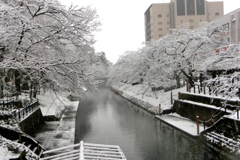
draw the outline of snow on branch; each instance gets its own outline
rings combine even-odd
[[[0,1],[0,46],[4,48],[4,50],[1,54],[2,58],[1,57],[0,69],[10,70],[15,73],[15,71],[20,72],[23,81],[27,80],[35,81],[40,85],[47,82],[63,88],[74,89],[95,85],[94,77],[90,60],[93,52],[92,44],[95,42],[94,37],[94,32],[98,31],[98,27],[102,24],[98,21],[98,16],[95,10],[90,7],[84,7],[72,6],[68,8],[62,5],[58,1],[52,0],[22,0],[16,1],[14,0]]]

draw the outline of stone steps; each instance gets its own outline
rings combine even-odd
[[[24,158],[25,153],[29,151],[29,150],[37,156],[40,157],[43,152],[46,149],[42,147],[39,141],[28,135],[24,133],[10,129],[6,128],[2,126],[0,126],[0,135],[5,138],[12,141],[15,144],[13,145],[24,147],[24,150],[17,155],[13,157],[9,158],[10,159],[20,159],[20,157],[24,159],[23,156]]]
[[[232,152],[236,151],[240,149],[240,138],[234,139],[226,137],[224,135],[211,131],[213,132],[209,132],[204,135],[204,136],[206,139],[206,140],[219,146],[221,146],[231,152]]]

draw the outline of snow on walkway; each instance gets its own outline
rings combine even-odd
[[[42,144],[45,148],[50,149],[61,147],[68,145],[74,144],[75,128],[75,122],[76,114],[79,102],[80,101],[73,101],[73,102],[68,99],[67,98],[68,94],[66,93],[62,93],[57,95],[52,92],[48,91],[38,96],[37,97],[41,105],[41,109],[43,116],[51,115],[55,115],[56,117],[61,118],[60,121],[46,122],[45,127],[45,132],[44,130],[37,134],[36,138],[43,142],[42,143]]]
[[[171,102],[171,91],[165,92],[162,90],[153,92],[152,93],[151,88],[146,88],[146,86],[142,84],[132,86],[131,84],[119,83],[119,84],[112,86],[115,88],[129,95],[142,100],[158,108],[159,104],[161,104],[161,109],[170,109],[172,105]],[[182,92],[186,90],[186,89],[187,88],[183,87],[179,89],[176,89],[172,91],[173,99],[178,99],[178,92]]]
[[[177,129],[184,133],[185,133],[191,136],[196,137],[200,135],[198,134],[197,133],[197,124],[194,122],[186,118],[180,117],[176,114],[171,114],[169,115],[161,115],[163,116],[156,115],[155,117],[160,120]],[[199,133],[204,130],[203,124],[202,126],[200,123],[199,128]]]
[[[55,115],[56,117],[61,118],[61,115],[64,110],[65,110],[66,106],[71,106],[78,107],[78,101],[73,102],[68,99],[67,100],[68,93],[55,93],[51,91],[46,91],[48,92],[42,92],[42,94],[38,95],[37,94],[37,99],[38,99],[41,106],[40,106],[43,116],[51,115]]]

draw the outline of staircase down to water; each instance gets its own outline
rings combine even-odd
[[[223,117],[223,118],[219,120],[216,124],[210,127],[201,133],[201,138],[209,145],[216,150],[221,152],[223,151],[229,155],[234,157],[234,159],[240,159],[240,120],[235,119],[231,118]]]
[[[42,154],[45,150],[41,145],[39,141],[28,135],[24,133],[10,129],[0,126],[0,132],[1,136],[9,140],[10,140],[17,145],[21,146],[22,144],[25,149],[22,151],[16,153],[15,156],[10,157],[8,158],[12,160],[17,159],[22,159],[24,160],[27,152],[30,152],[34,154],[38,157],[41,157]]]
[[[240,109],[240,101],[228,101],[224,107],[224,99],[217,97],[212,97],[208,96],[189,93],[179,93],[179,100],[175,100],[173,108],[178,114],[182,116],[190,119],[195,121],[197,115],[199,118],[199,122],[204,124],[207,129],[200,133],[200,138],[209,146],[220,152],[225,155],[231,159],[240,159],[240,119],[231,118],[231,116],[235,111]]]

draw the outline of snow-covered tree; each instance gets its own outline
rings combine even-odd
[[[94,68],[95,74],[97,79],[106,78],[108,73],[108,68],[113,64],[107,60],[106,57],[105,53],[103,52],[97,52],[91,55],[91,63],[93,70]]]
[[[154,60],[153,62],[155,67],[154,66],[155,71],[157,69],[162,77],[166,79],[175,79],[178,84],[181,76],[179,75],[184,75],[189,81],[193,87],[194,81],[194,73],[199,73],[201,70],[201,65],[204,64],[207,59],[209,54],[212,54],[215,48],[219,46],[225,45],[228,43],[227,40],[219,35],[223,32],[216,27],[210,32],[200,32],[190,31],[185,29],[177,30],[172,30],[173,33],[155,42],[150,43],[149,45],[152,46],[150,52]]]
[[[9,70],[15,74],[16,90],[20,92],[20,83],[25,81],[30,83],[30,85],[35,91],[40,87],[46,87],[50,84],[55,86],[55,88],[70,89],[90,89],[94,83],[93,72],[91,69],[90,60],[90,53],[93,50],[92,45],[94,42],[94,32],[98,30],[100,23],[97,19],[98,17],[96,11],[88,7],[84,7],[72,6],[68,8],[62,5],[56,0],[2,0],[0,3],[0,35],[1,57],[0,67],[6,74]]]
[[[203,66],[204,66],[206,62],[209,62],[209,55],[214,56],[215,48],[221,46],[228,44],[227,37],[222,36],[224,32],[221,28],[213,26],[209,28],[207,32],[199,32],[191,31],[186,29],[176,30],[172,30],[171,34],[163,38],[156,41],[148,42],[145,47],[137,51],[128,52],[128,54],[123,55],[119,61],[114,65],[112,70],[113,76],[109,76],[118,81],[127,81],[130,79],[134,79],[138,74],[145,84],[154,87],[164,87],[172,85],[171,83],[176,82],[176,86],[180,88],[180,83],[181,79],[188,79],[192,87],[194,84],[194,77],[200,73],[205,71]],[[117,80],[116,77],[120,77]]]
[[[234,97],[240,97],[240,49],[240,45],[238,44],[233,44],[219,48],[216,50],[217,52],[214,57],[211,58],[211,62],[210,59],[208,63],[206,66],[206,70],[212,74],[213,79],[211,79],[205,82],[205,84],[210,90],[213,94],[214,95],[221,95],[225,97],[226,97],[226,99]]]

